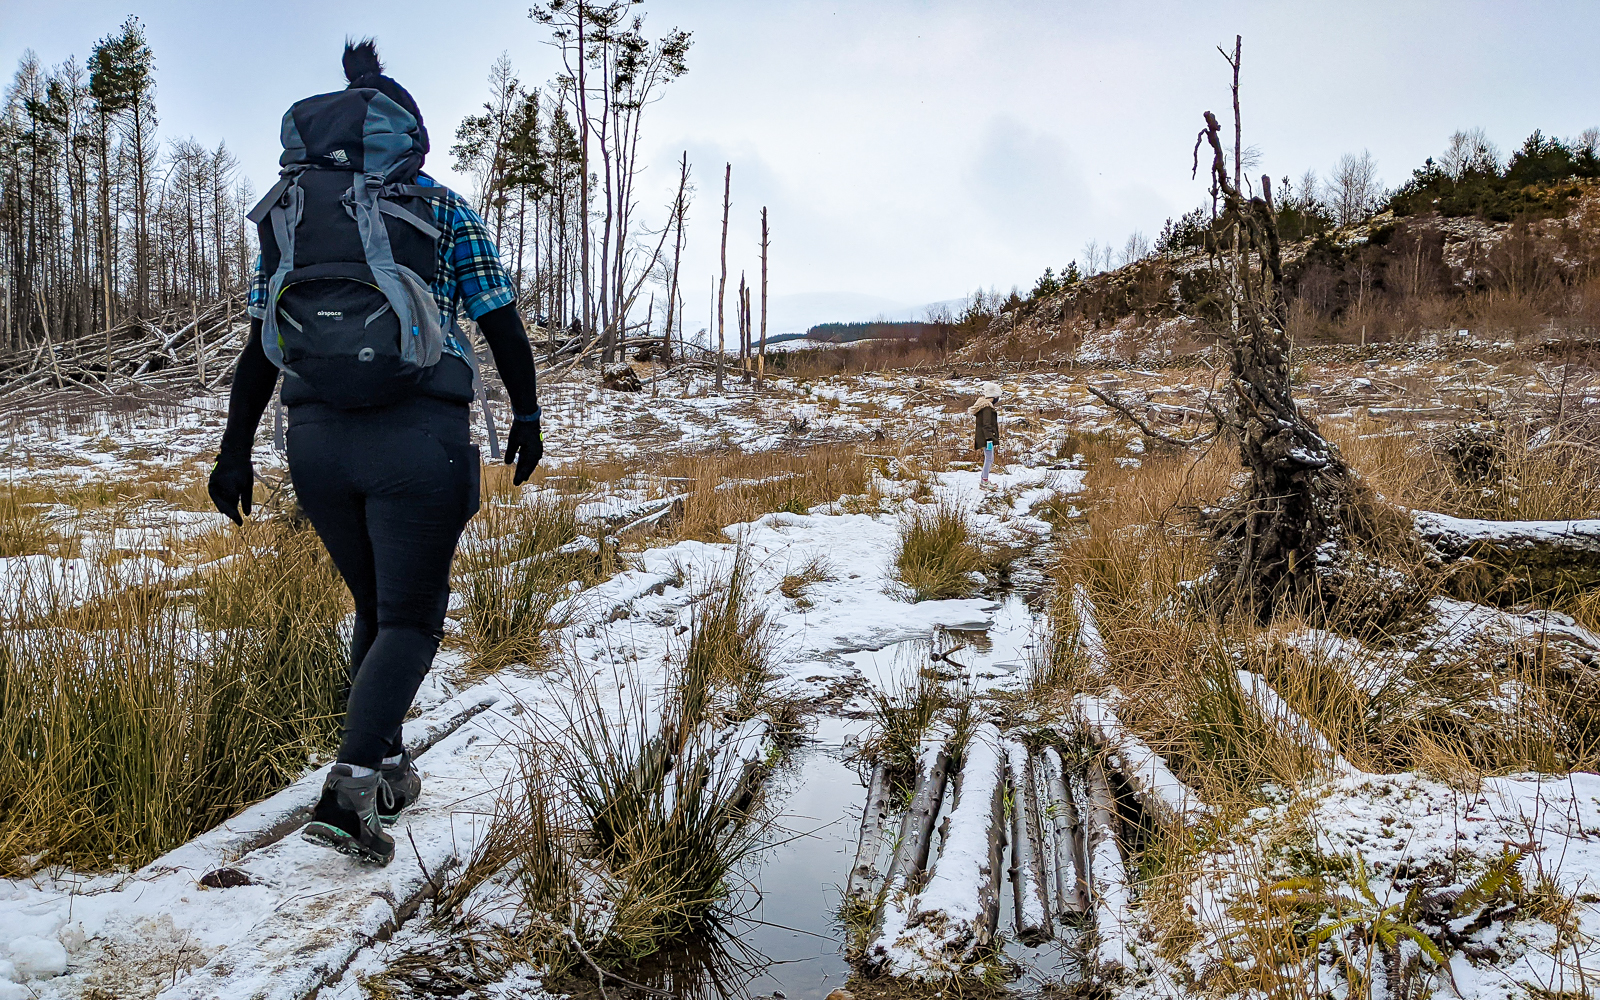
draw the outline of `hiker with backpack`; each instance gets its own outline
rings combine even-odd
[[[980,394],[967,412],[976,417],[974,448],[983,452],[983,460],[980,483],[988,484],[998,438],[997,404],[1002,391],[999,384],[985,381],[980,388]]]
[[[280,180],[249,215],[259,228],[261,254],[249,300],[251,335],[234,373],[227,422],[208,490],[218,509],[239,524],[251,513],[252,449],[256,428],[281,374],[287,416],[287,458],[296,496],[351,592],[356,610],[349,671],[351,682],[342,742],[304,837],[371,863],[388,864],[395,844],[382,827],[419,796],[422,779],[401,740],[401,725],[442,639],[453,555],[463,529],[479,507],[480,457],[469,435],[469,406],[478,390],[477,360],[455,317],[463,308],[485,337],[515,413],[504,455],[518,486],[529,478],[543,453],[533,351],[514,305],[515,293],[486,227],[466,201],[421,172],[429,138],[416,102],[383,68],[371,39],[344,47],[346,89],[301,100],[283,118]]]

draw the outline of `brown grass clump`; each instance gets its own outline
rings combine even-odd
[[[1435,647],[1412,632],[1425,616],[1377,617],[1357,600],[1338,603],[1308,620],[1282,619],[1266,631],[1254,622],[1213,616],[1195,602],[1193,586],[1211,567],[1211,543],[1195,520],[1231,488],[1231,454],[1214,450],[1196,462],[1181,456],[1149,456],[1137,471],[1099,465],[1089,475],[1089,532],[1068,545],[1057,568],[1060,586],[1052,615],[1058,635],[1035,678],[1036,697],[1049,698],[1114,684],[1123,693],[1126,720],[1210,801],[1248,802],[1264,783],[1292,784],[1326,764],[1279,720],[1265,718],[1237,680],[1241,669],[1263,677],[1286,704],[1359,768],[1380,772],[1419,769],[1442,775],[1527,769],[1562,771],[1596,762],[1595,713],[1585,709],[1594,692],[1584,673],[1564,668],[1560,653],[1535,646],[1523,650],[1476,642]],[[1094,604],[1113,670],[1108,677],[1089,677],[1070,651],[1077,625],[1069,597],[1073,585],[1083,585]],[[1309,627],[1348,637],[1351,649],[1367,649],[1369,664],[1306,657],[1280,640]],[[1405,525],[1387,525],[1371,544],[1404,554]],[[1414,567],[1410,577],[1421,599],[1438,594],[1443,582]]]
[[[795,601],[799,608],[810,608],[812,604],[805,591],[813,584],[833,579],[834,571],[824,556],[818,555],[793,572],[786,574],[779,586],[779,592],[783,597]]]
[[[680,657],[674,681],[661,691],[629,672],[613,678],[615,691],[603,690],[580,664],[562,677],[561,719],[537,727],[523,753],[521,779],[500,800],[487,837],[460,877],[445,887],[436,914],[446,938],[437,949],[391,962],[385,980],[407,984],[440,983],[440,967],[466,968],[492,982],[517,962],[531,962],[552,977],[627,969],[673,942],[698,939],[716,929],[720,909],[737,887],[737,865],[758,848],[765,828],[760,795],[770,739],[728,740],[729,728],[757,735],[782,709],[750,698],[768,677],[767,651],[742,581],[746,572],[741,555],[727,578],[702,597],[691,637]],[[490,920],[472,911],[472,898],[486,882],[500,890],[488,899],[495,912]],[[508,904],[517,918],[505,919]]]
[[[1329,432],[1364,480],[1389,502],[1405,507],[1465,517],[1499,520],[1565,520],[1600,516],[1600,464],[1594,463],[1592,446],[1585,440],[1553,435],[1527,422],[1489,420],[1429,436],[1367,420],[1330,423]]]
[[[167,570],[130,582],[98,569],[83,580],[21,594],[28,618],[7,622],[0,640],[0,758],[0,872],[19,874],[43,864],[69,864],[90,869],[143,863],[215,824],[244,805],[285,785],[336,743],[349,655],[340,633],[348,596],[316,538],[307,530],[277,520],[240,531],[234,559],[182,582],[189,590],[179,595]]]
[[[616,556],[607,540],[581,537],[572,502],[543,495],[528,503],[489,502],[483,506],[459,552],[455,569],[458,589],[464,593],[460,640],[471,658],[470,671],[478,673],[520,663],[539,668],[547,665],[552,635],[569,621],[556,613],[572,581],[590,584],[615,572]]]
[[[724,528],[776,512],[805,513],[809,508],[867,491],[873,465],[857,446],[818,446],[802,452],[772,451],[745,454],[735,451],[680,456],[661,465],[659,473],[688,494],[682,519],[675,527],[676,537],[725,542]]]
[[[59,542],[59,537],[43,521],[36,510],[21,496],[14,486],[8,485],[0,489],[0,558],[50,553]]]
[[[914,601],[946,599],[969,596],[977,587],[973,576],[987,567],[985,554],[969,526],[966,511],[953,502],[941,500],[928,507],[918,505],[901,517],[899,540],[893,561],[895,574]]]

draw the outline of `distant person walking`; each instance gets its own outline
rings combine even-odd
[[[998,441],[998,429],[997,406],[1002,390],[999,384],[985,381],[980,388],[980,394],[967,412],[975,416],[975,429],[974,448],[983,452],[981,483],[988,483]]]
[[[251,453],[256,427],[281,373],[288,417],[287,454],[296,496],[352,593],[356,611],[349,669],[351,683],[343,739],[304,837],[368,862],[387,865],[396,847],[382,826],[420,795],[421,779],[401,740],[402,722],[442,640],[453,556],[460,534],[479,506],[480,456],[469,435],[469,408],[477,386],[477,360],[455,321],[460,308],[473,318],[487,341],[516,415],[508,434],[505,463],[515,465],[514,484],[526,481],[544,453],[533,354],[514,304],[514,290],[484,224],[466,201],[419,171],[430,145],[419,109],[409,92],[383,72],[373,42],[346,45],[343,60],[348,89],[301,100],[284,116],[280,180],[249,215],[259,228],[261,254],[249,300],[251,335],[234,373],[226,428],[208,489],[217,508],[238,523],[251,512]]]

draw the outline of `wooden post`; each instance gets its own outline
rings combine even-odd
[[[1089,878],[1083,830],[1076,804],[1068,792],[1064,764],[1055,748],[1046,748],[1043,752],[1045,781],[1049,805],[1050,833],[1055,861],[1052,893],[1056,918],[1061,919],[1079,917],[1089,912]]]
[[[1094,758],[1087,766],[1085,781],[1087,788],[1085,826],[1091,885],[1091,899],[1094,909],[1097,938],[1093,958],[1097,965],[1127,967],[1128,878],[1118,839],[1119,820],[1115,800],[1100,760]]]
[[[646,338],[650,338],[653,327],[654,294],[652,290],[648,309],[645,333]],[[626,332],[626,324],[624,324],[622,340],[626,341],[627,337]],[[624,348],[624,356],[626,353],[626,348]],[[626,356],[621,360],[626,361]],[[646,347],[648,352],[648,343]]]
[[[866,803],[862,816],[855,864],[848,876],[846,898],[875,900],[882,886],[886,865],[881,865],[880,861],[886,847],[892,847],[892,842],[885,836],[888,820],[893,808],[889,778],[884,763],[880,760],[873,769]]]
[[[1018,940],[1026,944],[1038,944],[1053,937],[1050,896],[1044,875],[1038,801],[1034,784],[1033,763],[1025,747],[1016,741],[1007,741],[1004,747],[1012,796],[1011,819],[1011,875],[1014,891],[1014,916]]]
[[[764,388],[764,374],[767,333],[768,254],[769,239],[768,234],[767,209],[764,205],[762,209],[761,273],[761,305],[760,338],[757,365],[757,388]]]
[[[940,810],[948,775],[949,760],[945,747],[946,732],[935,727],[924,739],[918,774],[911,803],[902,821],[896,854],[886,875],[886,881],[892,883],[898,878],[901,884],[922,872],[927,862],[935,819]]]
[[[725,315],[723,307],[725,299],[725,287],[727,271],[726,255],[731,186],[731,161],[725,167],[725,187],[721,242],[721,275],[717,288],[717,322],[718,344],[716,363],[715,388],[720,392],[723,387],[725,340]]]

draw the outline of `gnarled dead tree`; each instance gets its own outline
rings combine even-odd
[[[1266,617],[1285,604],[1324,604],[1340,595],[1352,575],[1351,531],[1362,529],[1362,491],[1336,448],[1298,407],[1292,396],[1280,246],[1270,178],[1263,174],[1258,195],[1242,180],[1238,94],[1241,47],[1238,39],[1232,56],[1234,109],[1233,168],[1230,172],[1218,120],[1209,110],[1195,144],[1197,173],[1201,146],[1211,148],[1211,192],[1219,231],[1226,236],[1211,253],[1223,287],[1224,342],[1229,355],[1228,402],[1215,412],[1237,442],[1249,481],[1214,526],[1219,544],[1213,596]]]

